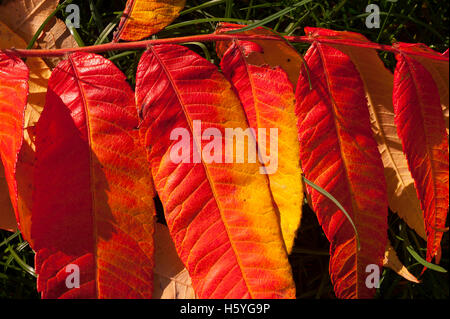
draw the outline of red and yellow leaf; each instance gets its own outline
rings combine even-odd
[[[199,298],[295,298],[295,288],[276,212],[272,204],[267,177],[260,173],[260,164],[247,162],[237,163],[236,151],[232,155],[232,163],[223,163],[226,155],[225,129],[249,129],[244,112],[230,85],[215,66],[188,49],[175,45],[152,46],[142,57],[137,72],[136,96],[144,122],[141,127],[156,188],[163,204],[167,223],[178,254],[189,272],[195,290]],[[174,161],[171,154],[178,153],[178,145],[184,141],[177,141],[170,138],[176,128],[190,135],[187,142],[191,152],[182,154],[181,162]],[[222,152],[218,161],[205,160],[205,152],[198,151],[208,149],[209,141],[213,137]],[[242,149],[247,152],[252,145],[256,147],[254,137],[250,134],[245,147],[231,137],[229,141],[233,150]],[[203,130],[209,129],[209,139],[202,138],[201,132],[196,130],[194,121],[201,121]]]
[[[409,167],[413,177],[424,215],[425,225],[427,236],[427,260],[431,261],[437,253],[445,226],[446,218],[449,205],[449,164],[448,141],[438,88],[431,75],[419,61],[403,52],[397,55],[398,64],[395,72],[394,85],[394,100],[395,122],[397,126],[398,134],[401,138],[404,152],[408,160]],[[399,49],[408,48],[408,45],[398,44]]]
[[[296,91],[301,164],[306,177],[315,184],[325,189],[339,201],[350,215],[359,234],[361,249],[358,250],[356,236],[353,228],[342,212],[328,199],[308,186],[313,207],[330,243],[330,275],[338,298],[369,298],[374,296],[375,289],[366,287],[366,267],[372,263],[381,267],[387,242],[387,217],[388,209],[386,185],[381,157],[372,134],[363,83],[354,65],[348,56],[332,47],[315,40],[304,58],[308,64],[312,90],[310,89],[307,72],[303,67]],[[306,27],[306,34],[310,34],[310,29]]]
[[[290,45],[286,42],[282,41],[269,41],[260,40],[254,41],[261,49],[250,52],[246,59],[250,64],[257,65],[261,65],[266,64],[272,67],[281,67],[286,72],[292,84],[296,87],[301,67],[303,62],[299,53]],[[241,25],[228,23],[220,23],[214,33],[221,34],[225,33],[228,31],[236,30],[245,27],[245,25]],[[277,36],[276,32],[260,27],[247,31],[240,32],[239,34],[250,35],[258,35]],[[216,41],[216,52],[221,59],[230,46],[230,42],[226,41]]]
[[[117,31],[114,37],[117,42],[120,39],[128,41],[136,41],[150,36],[158,32],[163,29],[179,16],[180,11],[184,8],[186,0],[171,0],[167,1],[155,0],[128,0]]]
[[[20,151],[23,139],[23,135],[24,113],[26,106],[28,94],[28,83],[29,71],[25,63],[18,57],[0,52],[0,154],[0,158],[2,162],[4,170],[4,176],[8,189],[9,195],[16,218],[18,221],[18,194],[16,178],[16,169],[19,151]],[[7,215],[0,218],[1,222],[0,227],[10,230],[14,230],[10,213],[10,206],[6,204],[6,209],[1,207],[1,215]],[[8,201],[4,199],[1,201]],[[0,24],[0,30],[2,29]]]
[[[223,57],[221,67],[226,77],[232,84],[240,99],[245,111],[250,127],[255,130],[255,134],[261,154],[267,154],[269,147],[265,141],[261,145],[258,127],[267,130],[274,128],[278,130],[278,138],[281,143],[278,146],[278,163],[267,163],[270,189],[280,215],[281,230],[289,254],[292,249],[296,233],[300,225],[303,201],[303,194],[302,173],[299,158],[299,146],[296,122],[294,89],[286,74],[280,67],[272,68],[266,65],[254,65],[246,59],[254,52],[250,43],[237,41],[232,44]],[[266,139],[265,134],[261,138]],[[261,149],[262,145],[266,146]]]
[[[150,298],[152,293],[154,208],[152,180],[145,164],[146,152],[139,142],[138,117],[134,101],[134,95],[123,74],[109,61],[98,55],[83,53],[69,55],[68,60],[61,62],[53,72],[49,82],[46,104],[36,128],[36,157],[35,184],[31,233],[36,253],[36,271],[38,275],[38,289],[44,298]],[[65,284],[74,264],[80,270],[80,289],[72,289]]]

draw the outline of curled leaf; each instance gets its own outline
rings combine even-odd
[[[390,242],[389,242],[386,249],[385,254],[385,256],[383,262],[383,266],[393,270],[394,271],[399,275],[406,279],[407,280],[416,283],[420,283],[420,281],[413,275],[409,272],[409,271],[402,263],[399,259],[396,252],[392,246]]]

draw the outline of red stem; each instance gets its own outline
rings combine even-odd
[[[69,48],[49,50],[33,49],[2,49],[1,51],[7,53],[11,53],[23,58],[32,57],[49,57],[64,56],[76,52],[86,52],[95,53],[109,51],[119,51],[141,49],[147,49],[150,45],[165,44],[176,44],[188,42],[207,42],[229,40],[235,39],[251,41],[259,40],[282,41],[284,40],[278,36],[256,35],[234,34],[208,34],[206,35],[200,35],[163,39],[149,40],[134,42],[114,43],[74,48]],[[310,43],[317,41],[326,44],[332,44],[368,48],[396,53],[401,53],[401,51],[392,46],[368,42],[347,41],[340,39],[330,39],[316,38],[305,36],[286,36],[285,39],[294,43]],[[431,59],[449,62],[449,58],[443,56],[419,52],[409,53],[409,55],[413,55],[425,57]]]

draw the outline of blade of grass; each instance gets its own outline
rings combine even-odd
[[[4,245],[8,245],[7,244],[18,236],[20,235],[20,231],[16,231],[16,232],[7,238],[2,242],[0,243],[0,247]]]
[[[379,32],[376,42],[379,43],[381,37],[383,32],[385,29],[387,22],[388,21],[394,7],[395,3],[396,2],[391,2],[391,4],[388,12],[386,18],[385,18],[382,26]]]
[[[194,12],[199,10],[204,9],[217,5],[221,4],[226,2],[228,0],[214,0],[203,3],[197,6],[186,9],[180,12],[179,16],[182,16],[186,14]]]
[[[33,277],[37,277],[35,272],[34,268],[30,266],[18,256],[14,249],[9,245],[8,244],[8,249],[7,249],[11,255],[20,267]]]
[[[338,200],[325,190],[319,186],[310,181],[304,176],[303,177],[304,182],[320,193],[332,201],[344,214],[351,224],[355,232],[355,235],[357,243],[358,250],[360,250],[361,249],[359,237],[357,229],[352,219],[348,213],[345,209],[339,202]]]
[[[234,5],[233,0],[226,0],[225,19],[226,18],[231,18],[232,14],[233,5],[233,3]]]
[[[73,2],[73,0],[65,0],[63,3],[59,4],[56,8],[44,21],[38,29],[28,44],[27,49],[31,49],[32,48],[44,29],[51,20],[59,11],[63,9],[69,4]]]
[[[276,13],[257,22],[240,29],[236,30],[229,31],[226,33],[232,34],[251,30],[258,27],[263,26],[287,14],[301,6],[302,6],[309,3],[313,1],[314,0],[304,0],[300,2],[299,2]]]
[[[205,59],[209,61],[211,61],[211,55],[208,49],[205,44],[204,44],[200,42],[186,42],[181,44],[188,45],[195,45],[201,48],[205,55]]]
[[[190,25],[194,25],[203,23],[218,22],[229,22],[244,23],[244,25],[247,21],[242,19],[228,18],[206,18],[202,19],[199,19],[191,20],[174,24],[171,25],[166,27],[165,30],[166,31],[172,30],[185,27]]]

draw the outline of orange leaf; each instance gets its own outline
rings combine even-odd
[[[157,191],[163,204],[167,223],[179,256],[191,275],[193,285],[199,298],[295,298],[295,288],[276,212],[272,204],[267,177],[260,173],[261,166],[254,162],[237,163],[237,150],[249,151],[256,143],[252,134],[248,135],[247,143],[225,135],[227,129],[248,129],[248,125],[242,108],[230,85],[214,65],[188,49],[175,45],[152,46],[142,57],[137,72],[136,96],[144,122],[141,126]],[[178,142],[170,138],[181,133],[186,138]],[[194,151],[184,151],[179,159],[179,145]],[[211,139],[216,147],[211,152]],[[225,163],[224,157],[231,159],[230,163]],[[206,132],[201,132],[201,124]],[[219,157],[217,149],[222,150]]]
[[[282,41],[262,41],[254,41],[262,50],[252,51],[247,57],[248,63],[255,65],[261,65],[266,64],[272,67],[280,66],[288,75],[290,82],[296,87],[302,64],[302,59],[299,53],[291,46],[287,43]],[[219,34],[245,27],[245,25],[241,25],[226,23],[222,23],[218,25],[215,33]],[[241,32],[241,34],[250,35],[259,35],[278,36],[275,32],[261,27],[248,31]],[[221,59],[229,47],[230,43],[226,41],[216,41],[216,51]]]
[[[279,211],[282,233],[288,252],[292,250],[296,233],[300,225],[303,201],[303,192],[302,175],[299,158],[299,144],[296,126],[297,118],[295,114],[295,99],[293,87],[286,74],[280,67],[272,68],[266,65],[255,65],[247,59],[255,51],[250,42],[235,41],[229,48],[222,59],[221,67],[226,77],[233,85],[243,105],[250,127],[254,129],[260,151],[264,155],[269,153],[265,134],[261,137],[258,132],[258,128],[279,130],[277,138],[282,141],[278,146],[278,163],[266,163],[271,192]]]
[[[33,211],[31,233],[36,253],[36,271],[38,275],[38,289],[44,298],[150,298],[152,293],[154,208],[152,179],[145,163],[146,159],[145,149],[139,144],[138,119],[133,92],[126,81],[126,77],[108,60],[95,54],[77,53],[69,56],[68,60],[61,62],[53,72],[49,82],[45,108],[36,127],[36,153],[35,188],[33,194]],[[68,276],[79,267],[80,289],[67,285]]]
[[[158,32],[163,29],[178,17],[180,11],[184,8],[186,0],[171,0],[167,1],[153,0],[128,0],[117,30],[114,36],[115,42],[120,39],[128,41],[136,41],[150,36]]]

